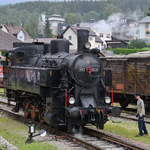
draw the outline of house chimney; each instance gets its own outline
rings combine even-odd
[[[94,23],[95,20],[94,19],[90,19],[90,23]]]

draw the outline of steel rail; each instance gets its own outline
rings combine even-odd
[[[134,150],[148,150],[147,148],[134,144],[128,141],[127,142],[123,140],[122,140],[118,137],[112,135],[103,131],[104,130],[99,130],[88,127],[83,128],[85,129],[85,132],[93,136],[100,138],[102,138],[111,142],[114,143],[118,144],[131,149]]]

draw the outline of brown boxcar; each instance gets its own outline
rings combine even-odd
[[[150,111],[150,52],[139,52],[141,53],[132,54],[124,56],[120,56],[106,57],[103,59],[105,64],[105,68],[108,68],[112,70],[112,85],[112,89],[107,89],[109,91],[107,92],[112,92],[112,90],[113,89],[114,102],[115,101],[119,101],[119,102],[122,107],[126,107],[129,103],[136,102],[135,99],[134,95],[137,93],[139,93],[141,95],[145,102],[147,111]]]

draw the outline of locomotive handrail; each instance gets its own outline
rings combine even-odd
[[[55,70],[59,70],[61,68],[52,68],[51,66],[51,68],[37,67],[30,67],[26,66],[28,67],[16,66],[11,66],[11,68],[15,69],[19,68],[17,69],[25,69],[23,70],[27,69],[38,70],[48,70],[52,69]]]

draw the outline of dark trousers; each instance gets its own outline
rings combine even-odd
[[[145,123],[144,118],[145,117],[139,117],[138,121],[139,135],[141,135],[142,137],[143,134],[148,134]],[[144,130],[144,133],[143,132]]]

